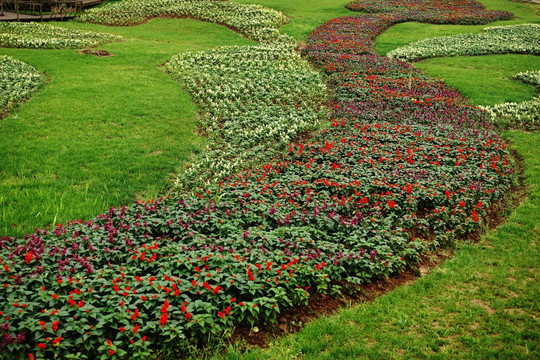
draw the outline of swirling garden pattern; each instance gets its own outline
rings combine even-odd
[[[540,45],[537,40],[540,36],[540,25],[536,24],[518,24],[520,25],[498,26],[488,27],[484,28],[482,32],[477,34],[464,34],[421,40],[393,50],[387,54],[388,57],[397,59],[403,61],[416,61],[435,57],[464,56],[502,54],[510,53],[540,55]]]
[[[290,144],[288,152],[266,164],[223,177],[220,181],[190,195],[172,196],[115,208],[88,221],[78,221],[28,234],[23,240],[4,236],[0,241],[3,315],[1,352],[7,358],[29,357],[123,358],[129,355],[138,358],[162,351],[175,353],[198,342],[229,335],[235,324],[273,320],[284,307],[306,303],[312,290],[324,292],[340,282],[360,283],[403,270],[408,265],[416,263],[423,251],[456,239],[478,228],[489,205],[508,190],[513,180],[512,160],[505,144],[485,119],[485,113],[468,105],[458,92],[414,69],[411,65],[373,54],[373,39],[394,22],[410,20],[451,23],[482,23],[511,17],[510,13],[486,11],[477,1],[423,1],[416,8],[396,11],[385,1],[366,2],[375,14],[344,17],[322,24],[308,39],[303,53],[327,73],[336,92],[331,127],[318,133],[309,141]],[[348,7],[359,10],[357,2]]]

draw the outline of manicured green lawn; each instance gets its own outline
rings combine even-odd
[[[55,223],[92,217],[110,207],[132,202],[136,199],[148,199],[164,193],[170,185],[170,174],[181,168],[192,155],[203,147],[205,141],[194,134],[197,110],[180,84],[162,72],[159,66],[181,51],[202,50],[224,45],[254,43],[234,32],[218,25],[186,19],[154,19],[148,23],[134,27],[111,27],[73,23],[57,23],[61,26],[114,33],[124,36],[125,42],[101,46],[116,56],[103,58],[79,54],[77,50],[50,50],[0,49],[0,54],[6,54],[30,64],[48,76],[49,83],[11,115],[0,121],[0,234],[20,235],[37,227],[42,228]]]
[[[465,56],[429,59],[414,63],[416,67],[422,69],[430,76],[434,78],[440,78],[447,84],[460,90],[463,95],[469,99],[471,104],[478,105],[493,105],[508,102],[520,102],[532,99],[538,93],[534,87],[511,79],[513,75],[523,71],[532,70],[540,70],[540,60],[538,56],[509,54],[503,55],[475,56],[471,57]]]
[[[280,31],[295,37],[297,41],[304,41],[306,38],[316,27],[324,22],[340,16],[355,15],[343,6],[349,1],[339,0],[246,0],[231,0],[234,2],[248,4],[258,4],[284,12],[290,18],[290,22],[280,28]]]

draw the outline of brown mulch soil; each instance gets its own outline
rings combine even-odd
[[[334,297],[329,294],[322,294],[310,291],[309,304],[305,306],[288,308],[280,314],[274,324],[257,324],[252,328],[248,326],[240,326],[236,328],[230,341],[235,342],[243,340],[249,345],[263,347],[267,347],[272,339],[289,333],[301,330],[307,323],[324,315],[331,315],[348,305],[352,305],[364,302],[369,302],[399,286],[413,282],[416,278],[429,271],[451,256],[451,251],[444,254],[438,254],[432,253],[423,257],[417,265],[408,269],[401,273],[385,278],[378,279],[369,284],[357,285],[342,283],[342,289],[349,288],[339,297]]]
[[[90,55],[100,57],[110,57],[115,55],[113,54],[112,54],[105,50],[99,49],[85,49],[78,52],[81,54]]]

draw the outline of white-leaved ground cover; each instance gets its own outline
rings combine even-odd
[[[421,40],[390,51],[387,56],[391,58],[395,58],[404,61],[414,61],[436,57],[479,55],[485,55],[511,53],[540,55],[540,25],[536,24],[523,24],[516,25],[489,27],[483,29],[482,33],[472,34],[462,34]]]
[[[140,24],[153,18],[162,16],[173,17],[190,17],[200,20],[220,24],[235,29],[250,38],[263,44],[268,43],[273,43],[279,40],[286,43],[295,42],[292,38],[281,33],[276,29],[286,22],[287,18],[281,12],[258,5],[252,5],[221,1],[197,0],[123,0],[85,11],[83,15],[79,17],[79,21],[106,25],[123,26]]]
[[[509,126],[524,127],[530,129],[538,128],[540,124],[540,97],[537,97],[531,100],[522,102],[520,103],[510,102],[499,104],[492,106],[480,106],[480,108],[486,111],[491,120],[504,126]],[[528,71],[517,74],[512,78],[534,86],[540,91],[540,71]]]
[[[524,83],[535,86],[535,87],[540,88],[540,71],[524,71],[526,72],[521,72],[513,76],[513,79],[518,80]]]
[[[35,68],[21,61],[12,58],[8,56],[0,56],[0,115],[11,108],[17,103],[26,99],[35,91],[38,90],[41,84],[40,75]]]
[[[70,30],[47,24],[35,23],[0,22],[0,47],[21,48],[44,49],[77,48],[90,47],[109,42],[117,42],[122,40],[121,36],[110,34],[79,30]]]
[[[260,45],[226,47],[211,51],[179,54],[169,61],[166,66],[169,72],[182,81],[203,112],[201,126],[208,134],[210,144],[205,155],[182,176],[181,181],[186,184],[200,181],[203,173],[205,180],[210,176],[215,180],[220,180],[226,175],[271,156],[275,150],[283,150],[300,132],[314,128],[324,112],[322,105],[326,97],[326,88],[319,74],[290,47]]]

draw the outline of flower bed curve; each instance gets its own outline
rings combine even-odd
[[[35,68],[21,61],[12,58],[8,56],[0,56],[0,117],[19,103],[30,97],[41,86],[40,75]]]
[[[198,0],[124,0],[108,4],[85,11],[78,21],[112,26],[126,26],[140,24],[153,18],[162,16],[171,17],[190,17],[200,20],[219,24],[229,27],[262,44],[280,40],[290,44],[290,37],[279,33],[277,28],[288,21],[281,12],[258,5],[240,4],[226,1]]]
[[[504,127],[532,130],[538,130],[540,126],[540,97],[538,96],[531,100],[518,103],[511,102],[493,105],[494,106],[480,106],[481,109],[485,110],[492,121],[497,123]],[[514,79],[533,86],[540,92],[540,71],[527,71],[516,74],[512,77]]]
[[[389,24],[381,14],[332,20],[318,28],[309,39],[305,54],[325,69],[336,88],[336,104],[331,128],[322,131],[307,143],[290,144],[288,153],[262,166],[227,176],[190,196],[170,197],[113,209],[88,221],[77,221],[49,230],[38,230],[22,239],[3,237],[0,242],[2,317],[2,356],[16,358],[29,353],[36,357],[140,357],[161,351],[174,352],[196,341],[229,334],[234,324],[272,320],[283,307],[307,302],[310,288],[323,292],[341,281],[363,282],[401,270],[408,264],[414,264],[425,249],[477,229],[488,204],[507,190],[512,180],[512,165],[505,144],[485,120],[485,113],[468,105],[458,92],[426,76],[405,63],[370,54],[371,40]]]
[[[79,48],[90,47],[109,42],[121,42],[123,37],[111,34],[79,30],[70,30],[48,24],[44,24],[32,22],[28,23],[8,22],[0,22],[0,47],[17,48],[46,49]]]
[[[177,181],[178,187],[191,188],[207,181],[216,181],[229,174],[265,161],[283,152],[291,141],[301,132],[314,129],[327,111],[322,104],[326,99],[326,86],[318,73],[295,51],[294,47],[271,44],[267,45],[220,48],[216,50],[193,53],[184,53],[173,57],[165,66],[170,74],[182,81],[188,92],[200,107],[202,113],[199,124],[208,137],[208,146],[203,156],[181,175]]]
[[[436,57],[501,54],[510,53],[540,55],[540,25],[536,24],[518,24],[520,25],[498,26],[484,28],[482,32],[477,34],[462,34],[421,40],[390,51],[386,56],[404,61],[414,61]]]

